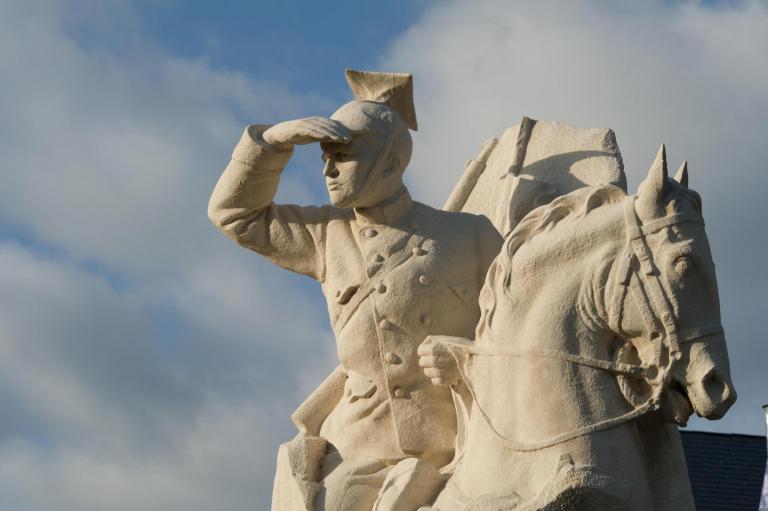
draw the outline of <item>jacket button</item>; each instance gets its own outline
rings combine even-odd
[[[386,292],[387,290],[387,286],[383,283],[379,283],[376,288],[377,292],[382,294]]]
[[[379,323],[379,327],[384,330],[388,330],[391,326],[391,322],[386,319],[382,319]]]
[[[430,282],[429,278],[425,275],[421,275],[418,279],[419,283],[424,286],[428,285]]]
[[[363,231],[363,235],[367,238],[371,238],[375,237],[378,233],[375,229],[371,228],[367,228]]]
[[[391,352],[387,352],[384,356],[386,362],[390,364],[399,364],[401,361],[400,357],[398,357],[395,353]]]
[[[405,397],[405,392],[402,388],[398,387],[396,387],[393,392],[394,396],[398,398],[402,398]]]

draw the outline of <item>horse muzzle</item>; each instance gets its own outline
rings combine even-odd
[[[709,336],[699,341],[694,341],[689,344],[687,363],[684,371],[683,386],[690,402],[696,414],[707,419],[713,420],[720,419],[736,401],[737,395],[731,380],[730,371],[724,335]]]
[[[722,373],[716,368],[711,368],[701,380],[688,385],[687,392],[692,405],[697,415],[712,420],[721,419],[735,401],[737,397],[736,393],[729,378],[724,377]]]

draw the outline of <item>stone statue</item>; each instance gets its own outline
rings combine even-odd
[[[355,98],[328,118],[314,117],[267,126],[249,125],[215,188],[209,206],[209,217],[227,236],[282,267],[319,280],[326,299],[341,365],[292,417],[301,434],[280,449],[273,501],[274,510],[312,509],[329,510],[414,509],[429,502],[444,480],[439,470],[452,461],[457,434],[457,420],[451,390],[438,376],[433,383],[420,367],[417,348],[428,335],[471,337],[480,316],[478,295],[490,263],[500,249],[502,239],[486,216],[438,210],[412,200],[401,180],[413,150],[409,129],[416,129],[411,75],[346,71]],[[320,143],[325,164],[323,172],[333,206],[307,207],[273,204],[281,172],[291,157],[294,144]]]
[[[705,231],[699,194],[689,189],[687,167],[684,163],[675,179],[669,179],[663,145],[637,195],[629,196],[618,185],[583,187],[529,213],[511,233],[489,271],[480,299],[482,315],[474,341],[436,336],[426,340],[433,352],[439,346],[452,352],[473,398],[464,451],[446,487],[432,509],[441,511],[514,509],[519,510],[694,510],[694,506],[677,425],[684,425],[693,412],[710,419],[721,418],[735,400],[720,313],[715,273]]]
[[[714,269],[704,229],[700,196],[689,188],[686,165],[670,180],[663,146],[637,194],[628,196],[621,158],[613,132],[528,119],[485,144],[466,169],[442,211],[412,201],[401,180],[413,147],[408,129],[416,129],[411,75],[346,71],[355,99],[331,115],[247,128],[211,197],[208,216],[226,235],[284,268],[313,277],[322,283],[341,364],[292,415],[300,434],[279,449],[272,508],[281,511],[650,510],[694,509],[678,429],[693,412],[711,419],[721,418],[735,400],[720,315]],[[320,142],[325,162],[324,175],[333,206],[307,207],[273,204],[280,173],[290,159],[293,145]]]

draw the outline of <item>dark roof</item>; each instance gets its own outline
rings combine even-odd
[[[686,431],[681,431],[682,440],[697,511],[756,511],[759,505],[760,497],[766,466],[766,438],[762,436]]]

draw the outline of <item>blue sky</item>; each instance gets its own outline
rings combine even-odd
[[[173,52],[192,58],[205,55],[213,66],[241,70],[261,79],[268,79],[301,94],[319,94],[340,102],[347,96],[344,78],[338,71],[347,67],[367,69],[376,64],[381,54],[418,16],[427,2],[414,0],[396,0],[382,4],[347,0],[333,3],[292,1],[278,2],[249,2],[227,0],[214,5],[209,2],[175,2],[163,7],[147,7],[148,31]]]
[[[204,59],[209,66],[216,69],[241,71],[251,77],[277,84],[282,88],[298,94],[320,95],[337,103],[346,97],[346,83],[339,71],[347,67],[366,69],[374,65],[396,37],[407,29],[429,3],[425,0],[395,0],[386,3],[386,7],[369,2],[346,0],[332,3],[292,1],[276,2],[245,2],[241,0],[224,0],[216,2],[169,0],[140,0],[131,5],[121,2],[110,2],[98,8],[99,24],[94,24],[88,15],[73,24],[73,33],[83,46],[108,47],[113,52],[139,58],[141,43],[135,44],[136,37],[142,40],[150,39],[175,56],[190,59]],[[127,15],[137,21],[129,27],[124,26]]]
[[[692,187],[701,193],[720,284],[723,313],[739,401],[722,422],[692,421],[690,428],[763,434],[760,406],[768,397],[764,366],[768,356],[761,319],[768,314],[764,194],[768,181],[764,135],[768,98],[768,70],[760,64],[768,52],[768,4],[757,0],[736,3],[573,1],[510,2],[498,0],[392,1],[384,9],[371,2],[281,2],[133,0],[4,1],[0,1],[0,118],[0,163],[4,182],[0,190],[0,474],[0,508],[6,511],[261,509],[268,505],[276,446],[295,434],[288,415],[337,362],[323,299],[315,283],[275,268],[217,234],[205,216],[209,193],[245,125],[329,113],[350,97],[342,74],[345,67],[413,72],[419,129],[407,180],[415,198],[439,207],[480,143],[517,123],[522,115],[615,129],[632,191],[644,175],[660,143],[665,141],[672,164],[689,159]],[[283,177],[278,199],[299,203],[325,202],[318,148],[299,149]]]

